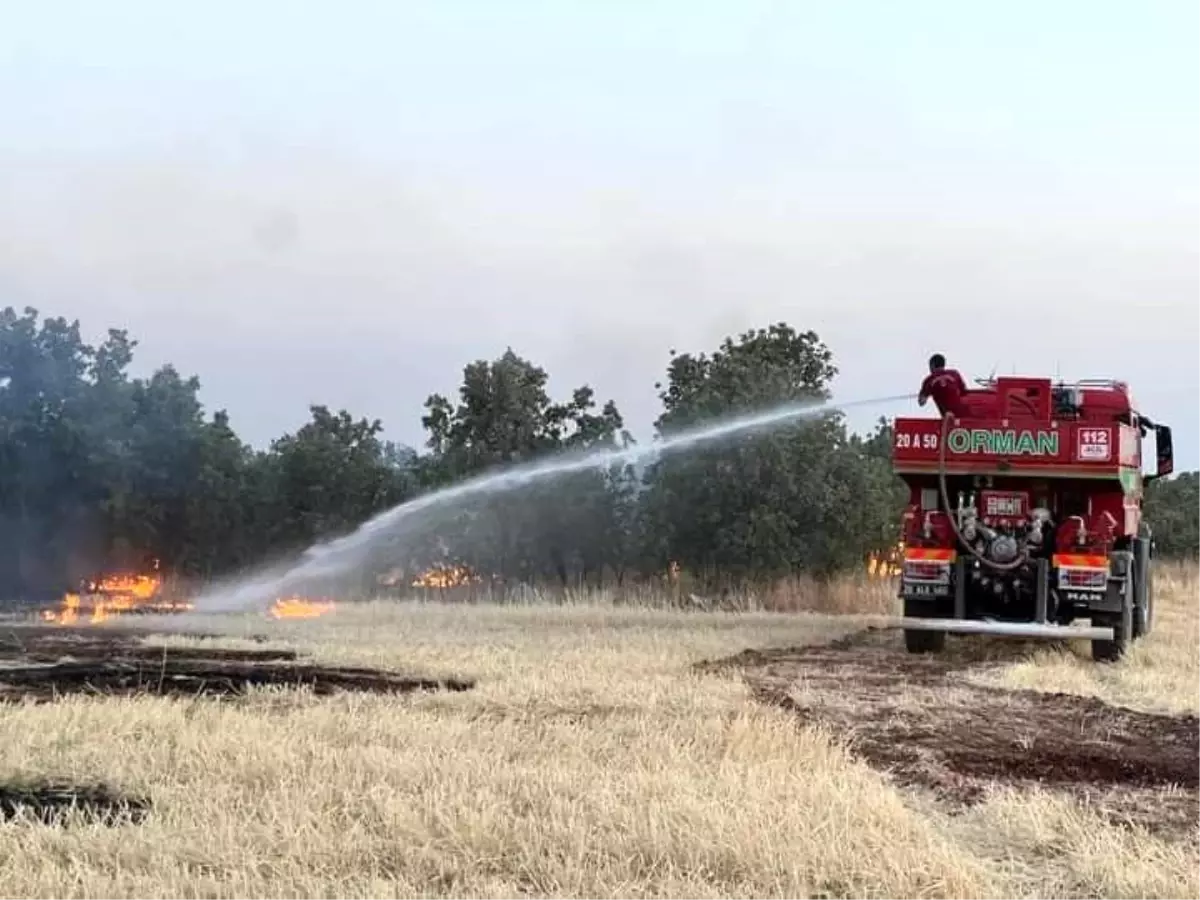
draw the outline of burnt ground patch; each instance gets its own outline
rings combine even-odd
[[[236,697],[256,687],[300,687],[320,696],[345,691],[393,694],[435,690],[464,691],[475,685],[469,680],[414,677],[370,668],[324,666],[299,659],[295,650],[149,646],[142,642],[147,632],[100,629],[68,630],[37,627],[0,637],[0,702],[50,702],[73,693],[102,696],[159,695],[198,697]]]
[[[329,667],[312,664],[239,663],[216,659],[177,659],[169,656],[159,660],[127,658],[0,668],[0,702],[49,702],[69,694],[116,695],[166,695],[196,697],[216,697],[239,696],[256,687],[303,687],[320,696],[343,691],[391,694],[438,690],[465,691],[474,686],[470,681],[411,677],[368,668]]]
[[[152,807],[148,798],[124,795],[103,785],[75,785],[59,782],[38,782],[20,784],[0,784],[0,821],[27,819],[50,825],[64,825],[74,817],[85,823],[96,823],[110,826],[141,823]]]
[[[112,625],[80,626],[6,624],[0,627],[0,660],[51,661],[66,658],[82,659],[86,658],[101,659],[116,656],[163,656],[164,648],[144,644],[145,638],[166,632]],[[211,656],[215,654],[232,659],[295,659],[296,653],[290,650],[235,650],[201,647],[169,647],[164,651],[171,655]],[[177,634],[201,642],[229,640],[231,636],[212,633],[186,631]],[[237,638],[261,644],[269,639],[264,635],[251,635]]]
[[[91,661],[112,659],[156,661],[211,660],[230,662],[275,662],[296,660],[300,654],[290,649],[243,649],[192,647],[173,647],[132,644],[125,646],[97,641],[86,642],[38,643],[22,654],[9,657],[25,663],[53,663],[73,661]]]
[[[1048,788],[1090,797],[1115,792],[1181,790],[1186,799],[1168,815],[1194,824],[1200,811],[1200,724],[1195,716],[1157,715],[1111,706],[1097,699],[1068,694],[998,689],[969,683],[966,671],[1013,658],[1013,642],[963,641],[943,654],[911,655],[904,650],[899,633],[872,629],[824,646],[745,652],[732,658],[700,664],[701,671],[738,670],[758,700],[792,711],[804,723],[826,725],[845,738],[852,752],[891,775],[898,784],[921,787],[952,803],[974,803],[997,783]]]

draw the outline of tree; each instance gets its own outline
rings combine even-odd
[[[1153,481],[1146,492],[1144,509],[1146,519],[1153,531],[1157,553],[1168,558],[1196,558],[1200,553],[1200,472],[1193,471],[1178,474],[1172,477]]]
[[[464,368],[457,407],[441,394],[427,399],[424,421],[433,458],[426,464],[433,483],[439,484],[567,451],[583,453],[615,448],[630,441],[617,406],[609,400],[597,412],[594,391],[586,385],[573,390],[570,401],[556,404],[547,392],[548,372],[508,349],[497,360],[477,360]],[[620,472],[596,470],[556,477],[551,484],[530,484],[515,492],[496,491],[444,516],[436,523],[450,554],[484,572],[507,579],[529,579],[551,575],[563,583],[595,575],[605,567],[620,566],[624,552]]]
[[[743,433],[719,444],[663,458],[649,470],[643,529],[653,566],[662,567],[671,559],[696,572],[719,573],[722,578],[767,578],[798,570],[824,574],[860,561],[866,551],[888,533],[889,498],[896,490],[878,456],[879,435],[866,442],[851,439],[839,414],[820,410],[836,371],[830,352],[814,332],[799,332],[784,323],[727,338],[713,355],[672,354],[666,386],[659,385],[664,411],[656,424],[661,437],[716,419],[772,408],[791,408],[796,419],[753,434]],[[813,407],[812,413],[799,414],[804,405]]]
[[[124,331],[112,330],[96,348],[83,342],[78,323],[9,308],[0,312],[0,583],[15,596],[54,595],[101,568],[142,566],[157,558],[171,572],[204,576],[219,574],[351,527],[415,490],[413,455],[379,441],[380,424],[313,406],[314,421],[264,453],[255,453],[238,438],[223,410],[206,419],[199,397],[200,381],[165,365],[146,378],[131,379],[127,373],[136,344]]]
[[[175,566],[208,577],[255,563],[271,549],[268,538],[270,523],[263,514],[266,499],[256,455],[235,433],[224,410],[218,410],[210,422],[203,424],[196,439],[195,468],[185,501],[184,514],[187,524],[187,539]]]
[[[355,419],[345,409],[333,414],[325,405],[310,406],[311,420],[296,432],[275,440],[268,455],[259,461],[261,502],[273,511],[269,542],[274,547],[301,549],[320,539],[345,533],[377,513],[406,499],[415,487],[409,473],[398,464],[399,451],[378,438],[383,426],[379,420]]]
[[[165,365],[143,378],[129,376],[136,344],[124,330],[111,329],[95,347],[82,340],[79,323],[8,308],[0,312],[0,586],[11,595],[54,594],[102,568],[139,565],[157,557],[165,570],[208,579],[351,532],[389,507],[421,498],[377,525],[356,566],[365,582],[377,570],[459,561],[497,579],[569,585],[661,571],[671,562],[725,580],[770,578],[799,570],[822,576],[860,563],[865,554],[894,545],[906,492],[890,468],[891,430],[884,420],[868,435],[851,434],[836,411],[822,407],[838,369],[817,334],[780,323],[725,339],[713,353],[671,353],[656,428],[659,441],[716,420],[777,407],[787,414],[776,424],[676,453],[666,450],[635,465],[604,454],[632,444],[615,402],[599,403],[590,385],[577,386],[560,401],[550,396],[548,372],[512,351],[464,366],[456,400],[433,394],[425,404],[426,453],[386,443],[381,422],[312,404],[308,423],[257,452],[240,440],[223,409],[207,415],[200,398],[200,380]],[[1162,555],[1195,557],[1197,550],[1197,474],[1188,473],[1149,486],[1146,509]],[[511,487],[505,472],[523,463],[590,456],[591,462],[571,472]],[[491,490],[461,493],[457,503],[433,492],[472,478],[492,478]]]
[[[40,321],[37,309],[27,308],[19,316],[11,306],[0,312],[0,580],[18,594],[51,592],[75,573],[82,573],[104,552],[102,527],[105,476],[118,464],[122,446],[104,439],[105,426],[122,419],[124,397],[117,383],[129,358],[129,344],[122,333],[114,331],[98,351],[82,341],[79,323],[53,317]]]

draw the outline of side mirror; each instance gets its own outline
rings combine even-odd
[[[1170,426],[1154,424],[1156,451],[1156,477],[1163,477],[1169,475],[1173,472],[1173,452],[1172,435]]]

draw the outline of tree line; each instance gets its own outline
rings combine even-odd
[[[0,593],[9,599],[52,593],[98,570],[144,566],[153,558],[169,571],[205,580],[295,553],[320,540],[344,534],[386,508],[474,476],[556,454],[631,448],[633,440],[614,401],[599,403],[591,386],[576,387],[565,400],[552,398],[547,371],[509,349],[497,358],[466,364],[457,398],[430,395],[421,420],[428,440],[420,450],[385,441],[380,421],[313,404],[308,423],[257,451],[237,436],[223,409],[207,415],[199,399],[200,381],[167,365],[147,377],[130,376],[136,343],[123,329],[111,329],[97,346],[83,340],[78,322],[9,307],[0,312]],[[431,507],[390,527],[365,562],[373,571],[411,572],[438,562],[513,582],[599,583],[662,573],[670,564],[710,579],[767,579],[795,571],[821,576],[860,565],[866,556],[895,544],[905,492],[889,466],[890,430],[882,420],[870,435],[853,434],[839,413],[832,412],[764,432],[741,435],[678,455],[647,455]],[[727,338],[712,353],[670,353],[665,380],[657,386],[662,407],[654,435],[662,439],[706,422],[783,404],[826,400],[838,367],[817,334],[780,323]],[[1197,475],[1188,473],[1153,486],[1148,514],[1163,525],[1160,551],[1195,555],[1197,548]]]

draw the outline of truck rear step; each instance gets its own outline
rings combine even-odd
[[[1113,627],[1042,624],[1031,622],[1006,622],[990,620],[940,618],[895,617],[887,620],[887,627],[916,631],[936,631],[971,634],[991,634],[1003,636],[1065,640],[1114,640],[1115,634]]]

